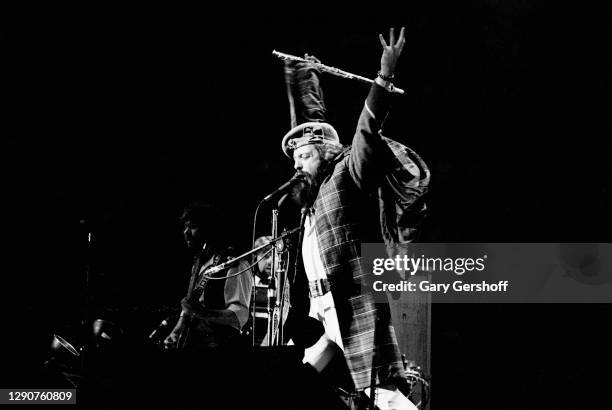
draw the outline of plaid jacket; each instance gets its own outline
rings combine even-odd
[[[419,183],[414,180],[415,172],[409,172],[409,178],[388,179],[399,168],[404,170],[416,164],[409,159],[403,161],[395,156],[405,147],[380,135],[379,130],[387,113],[389,98],[387,90],[375,84],[371,89],[359,119],[352,146],[336,158],[333,170],[322,183],[314,207],[315,224],[319,248],[336,306],[347,361],[356,389],[362,389],[369,386],[373,367],[378,383],[386,383],[394,378],[403,376],[403,366],[394,331],[391,325],[389,305],[375,302],[372,292],[372,278],[370,273],[362,271],[361,244],[367,240],[368,227],[376,226],[380,236],[381,221],[385,239],[401,236],[410,231],[398,226],[404,210],[408,209],[426,190],[393,202],[389,191],[394,186],[419,188]],[[367,212],[368,204],[376,205],[393,203],[390,207],[380,206],[380,221],[376,215],[376,208],[369,208],[375,212]],[[424,172],[416,179],[421,182],[426,175],[428,183],[429,173],[423,163],[416,166]]]

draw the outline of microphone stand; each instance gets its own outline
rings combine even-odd
[[[274,238],[268,243],[252,249],[249,251],[218,265],[207,268],[205,272],[207,274],[211,274],[216,273],[227,268],[245,258],[268,248],[275,245],[279,241],[283,240],[289,236],[297,232],[302,228],[297,227],[285,232],[276,238]]]
[[[90,331],[89,326],[91,326],[91,295],[90,291],[91,277],[91,257],[93,252],[92,233],[91,229],[88,229],[87,236],[88,245],[87,252],[85,283],[85,307],[83,327],[85,334],[86,340],[89,341]],[[83,346],[84,351],[82,355],[82,363],[83,371],[86,371],[87,358],[89,347],[90,347],[88,341]]]
[[[275,246],[272,257],[271,281],[269,289],[268,306],[268,346],[280,346],[283,342],[283,323],[285,306],[285,299],[287,290],[287,270],[289,257],[287,256],[288,249],[286,242],[282,241]],[[272,210],[272,238],[278,237],[278,206]],[[270,295],[275,295],[275,300],[274,307],[271,316]],[[301,230],[301,226],[296,229]],[[282,256],[286,256],[284,260]]]
[[[90,290],[91,282],[92,256],[94,250],[93,237],[93,229],[91,219],[82,219],[79,224],[86,229],[86,235],[87,244],[85,254],[83,301],[83,310],[81,311],[80,326],[81,346],[76,349],[80,357],[80,368],[82,376],[86,379],[90,377],[88,366],[91,340],[90,339],[92,321],[91,302],[91,294]]]
[[[270,278],[271,278],[268,290],[268,329],[267,333],[268,339],[268,346],[274,346],[276,339],[275,334],[275,330],[278,326],[278,310],[280,301],[279,298],[280,289],[283,282],[276,276],[281,273],[281,269],[279,269],[279,253],[276,246],[272,254],[272,264]],[[278,206],[272,209],[272,230],[271,234],[272,238],[276,238],[278,235]],[[273,309],[270,304],[272,294],[275,296],[275,304]]]
[[[270,292],[276,295],[274,310],[274,315],[268,317],[270,328],[268,333],[269,339],[268,346],[279,346],[283,344],[284,338],[284,322],[286,319],[286,310],[289,304],[288,298],[290,289],[290,281],[294,280],[289,276],[291,260],[291,244],[284,241],[276,246],[273,256],[272,277],[276,279],[276,288]],[[299,226],[292,231],[298,231],[298,245],[296,249],[298,253],[300,248],[303,237],[305,211],[303,208]],[[273,235],[277,233],[277,227],[278,209],[273,210]],[[286,197],[286,196],[279,201],[278,208]],[[270,306],[270,298],[268,298],[268,306]],[[297,275],[297,269],[292,273]],[[297,256],[295,259],[297,267]],[[269,320],[272,316],[273,321]]]
[[[282,298],[284,297],[283,291],[286,275],[283,275],[283,269],[279,269],[281,256],[285,249],[284,240],[295,233],[300,231],[304,228],[300,226],[284,232],[280,235],[277,234],[278,210],[276,207],[273,211],[273,236],[269,243],[257,247],[223,263],[208,268],[204,273],[208,275],[218,272],[227,268],[245,258],[274,246],[276,248],[273,253],[271,280],[268,290],[268,346],[272,346],[276,343],[282,343],[282,326],[282,309],[284,306]],[[273,309],[270,304],[270,294],[277,296]],[[282,240],[283,246],[277,246]],[[271,320],[277,316],[280,320]],[[276,332],[277,327],[281,330]]]

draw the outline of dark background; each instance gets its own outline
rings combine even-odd
[[[608,11],[590,6],[542,2],[477,0],[465,2],[372,5],[359,11],[248,9],[219,10],[145,6],[51,7],[3,10],[0,28],[0,49],[2,54],[3,144],[5,223],[10,241],[5,276],[8,323],[5,340],[28,364],[44,358],[50,333],[75,331],[87,305],[92,315],[107,315],[138,335],[147,334],[184,293],[189,262],[181,242],[180,209],[193,198],[216,202],[227,211],[227,229],[241,250],[249,245],[255,204],[292,174],[291,162],[281,154],[280,142],[290,123],[281,62],[271,55],[273,49],[297,55],[312,53],[326,64],[373,78],[379,66],[380,50],[377,34],[405,24],[407,41],[396,75],[407,95],[396,98],[385,132],[418,151],[430,166],[433,174],[427,239],[434,242],[609,242],[612,237],[610,163],[608,159],[610,72]],[[433,408],[577,408],[586,401],[599,404],[606,388],[604,365],[610,340],[605,332],[611,308],[606,305],[435,305],[432,319]],[[367,91],[366,85],[325,75],[323,82],[330,120],[348,145]],[[258,235],[269,231],[269,210],[262,210]],[[90,274],[89,298],[84,288],[87,266]],[[87,233],[93,233],[88,252]]]

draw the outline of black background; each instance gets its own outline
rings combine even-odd
[[[476,0],[470,2],[383,4],[339,12],[304,5],[290,10],[259,7],[231,10],[144,6],[53,7],[8,9],[3,13],[0,34],[2,57],[3,145],[5,220],[10,241],[4,290],[9,290],[6,341],[30,364],[45,356],[49,334],[60,329],[73,332],[86,305],[144,335],[183,294],[189,262],[181,243],[180,208],[192,199],[215,201],[227,211],[227,229],[241,250],[250,243],[253,214],[257,201],[293,174],[290,161],[281,154],[280,141],[290,125],[281,62],[270,54],[273,49],[297,55],[311,52],[327,64],[372,78],[379,67],[380,49],[377,34],[405,24],[407,41],[396,76],[406,95],[396,99],[385,131],[419,152],[429,164],[433,175],[427,239],[442,242],[607,242],[611,240],[611,167],[607,150],[610,83],[609,22],[607,9],[546,2]],[[433,408],[577,408],[586,400],[597,404],[607,388],[604,366],[610,339],[605,333],[611,308],[606,305],[435,305],[432,319]],[[337,127],[343,142],[348,144],[368,88],[363,84],[328,76],[323,78],[330,120]],[[84,277],[89,262],[91,303],[85,304]],[[268,232],[268,210],[262,213],[258,233]],[[86,233],[93,233],[89,253]]]

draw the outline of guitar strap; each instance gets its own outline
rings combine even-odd
[[[197,283],[198,278],[198,274],[200,269],[202,258],[206,250],[207,244],[205,243],[200,251],[195,254],[191,272],[190,280],[186,298],[191,301],[193,294],[195,288]],[[193,321],[185,317],[185,328],[179,336],[178,340],[178,344],[179,348],[185,348],[193,323]]]

